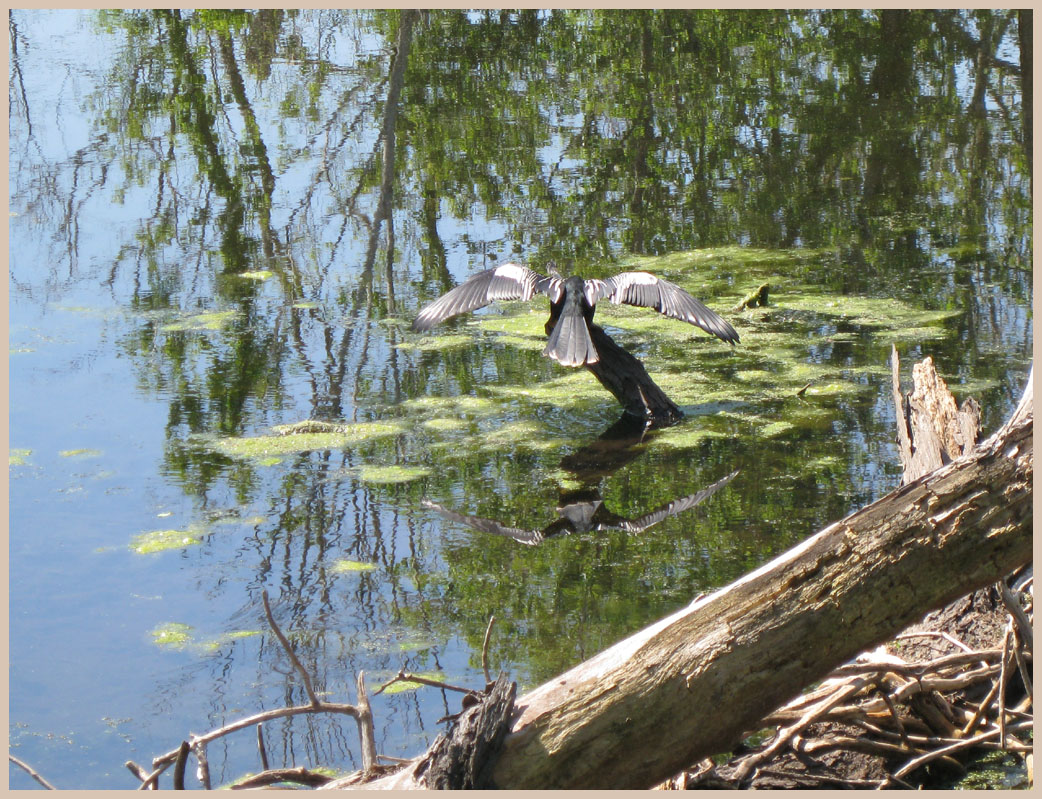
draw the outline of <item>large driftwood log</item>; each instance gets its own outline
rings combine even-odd
[[[853,656],[884,641],[929,610],[997,580],[1030,559],[1033,471],[1031,381],[1020,406],[1004,427],[972,451],[837,522],[752,573],[639,632],[518,699],[516,715],[492,773],[499,788],[644,788],[658,783],[703,757],[728,750],[762,717]],[[415,762],[396,774],[365,785],[369,788],[426,788]]]

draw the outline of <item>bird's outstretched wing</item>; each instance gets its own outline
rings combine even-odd
[[[560,298],[561,282],[558,278],[544,276],[524,266],[514,263],[505,263],[475,275],[422,309],[412,324],[412,331],[425,331],[453,316],[480,308],[495,300],[529,300],[537,291],[546,294],[555,302]]]
[[[587,301],[592,305],[604,297],[616,304],[623,303],[635,306],[652,308],[668,317],[678,319],[695,325],[726,342],[733,344],[740,340],[735,329],[726,321],[677,285],[646,272],[624,272],[604,280],[590,279],[585,282]]]
[[[612,525],[629,532],[643,532],[659,522],[696,506],[732,480],[739,472],[735,471],[712,484],[699,492],[673,501],[636,519],[630,520],[620,519],[615,521]]]
[[[506,526],[494,520],[462,514],[439,505],[424,497],[420,502],[424,507],[434,510],[443,516],[455,522],[464,524],[479,531],[492,534],[511,538],[523,544],[534,545],[541,543],[545,537],[543,532],[526,530]]]

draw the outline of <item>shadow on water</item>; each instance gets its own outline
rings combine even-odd
[[[646,450],[638,445],[644,443],[651,430],[652,422],[624,411],[620,418],[595,440],[563,458],[560,465],[563,470],[574,475],[580,484],[579,488],[562,490],[555,511],[559,518],[540,530],[529,530],[509,526],[497,520],[459,513],[425,498],[421,504],[454,522],[466,525],[481,532],[506,537],[526,545],[537,545],[557,536],[595,531],[618,530],[634,533],[641,533],[662,521],[695,507],[725,486],[738,474],[737,470],[697,492],[673,500],[636,518],[628,518],[612,512],[605,503],[598,483],[640,456]]]

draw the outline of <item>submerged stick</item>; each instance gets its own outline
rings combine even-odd
[[[297,658],[289,642],[276,623],[272,614],[266,589],[262,593],[262,599],[266,617],[269,625],[286,652],[294,667],[301,677],[312,705],[317,707],[321,703],[314,690],[309,675]]]
[[[191,747],[187,741],[182,741],[177,756],[172,777],[174,790],[185,790],[185,781],[184,781],[187,762],[187,757]]]

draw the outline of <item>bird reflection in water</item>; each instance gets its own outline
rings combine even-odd
[[[739,473],[735,471],[697,492],[674,500],[637,518],[627,518],[614,513],[606,507],[595,481],[612,473],[641,454],[644,450],[636,446],[644,441],[651,425],[648,421],[625,414],[597,439],[562,460],[561,467],[573,473],[584,484],[580,489],[562,492],[556,510],[558,518],[541,530],[529,530],[508,526],[498,521],[460,513],[424,498],[420,504],[454,522],[466,525],[481,532],[507,537],[524,544],[536,545],[559,535],[615,529],[636,533],[645,531],[661,521],[693,508],[730,482]]]

